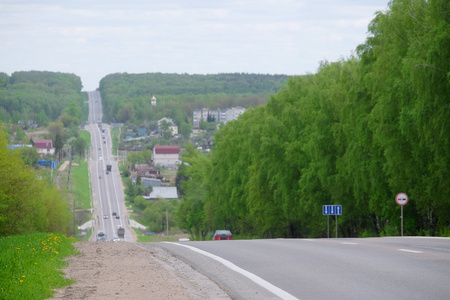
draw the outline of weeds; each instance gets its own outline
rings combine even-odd
[[[77,253],[72,243],[76,241],[74,238],[69,238],[61,234],[43,233],[0,237],[0,299],[46,299],[53,295],[53,289],[60,288],[70,284],[74,281],[63,277],[63,273],[61,270],[68,264],[63,259],[69,256]]]

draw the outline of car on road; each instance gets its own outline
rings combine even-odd
[[[108,215],[104,215],[103,217],[104,219],[108,219],[109,218]]]
[[[113,211],[112,216],[116,216],[117,214],[118,213],[114,212]]]
[[[111,172],[107,171],[106,170],[106,174],[109,174]]]
[[[121,241],[119,240],[121,239],[117,236],[113,237],[112,241],[115,242]]]
[[[216,230],[214,234],[212,239],[215,240],[231,240],[233,239],[232,234],[229,230]]]
[[[116,215],[116,219],[120,219],[120,216],[118,215]]]
[[[102,161],[103,159],[104,158],[100,156],[99,159],[99,161]]]
[[[97,235],[97,241],[107,241],[107,237],[105,233],[101,232],[98,232]]]

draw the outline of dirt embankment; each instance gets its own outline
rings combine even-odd
[[[57,291],[52,299],[152,299],[178,299],[182,300],[203,299],[215,299],[219,300],[230,299],[228,295],[214,283],[185,263],[179,260],[160,248],[149,243],[144,246],[139,243],[117,242],[77,242],[75,245],[81,254],[68,258],[69,266],[63,270],[67,277],[75,279],[76,283]]]

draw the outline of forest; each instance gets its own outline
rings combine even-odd
[[[404,207],[404,235],[450,236],[450,2],[445,0],[421,0],[403,1],[395,0],[390,2],[387,11],[378,12],[370,24],[366,41],[358,46],[354,55],[336,62],[322,62],[316,74],[289,78],[286,85],[269,99],[267,104],[248,110],[238,120],[227,123],[216,133],[213,151],[207,157],[187,146],[177,180],[183,196],[178,215],[181,225],[189,230],[196,239],[204,239],[207,233],[217,229],[228,229],[242,237],[327,237],[327,217],[322,214],[322,205],[342,205],[342,215],[337,219],[339,237],[359,237],[400,235],[400,206],[395,203],[397,193],[406,193],[410,200]]]
[[[81,79],[77,76],[72,74],[40,71],[21,71],[12,73],[10,77],[5,73],[0,73],[0,121],[6,123],[11,122],[16,125],[19,121],[25,121],[32,120],[40,126],[46,126],[52,121],[56,120],[64,109],[70,106],[81,108],[83,99],[79,96],[82,88]]]
[[[179,128],[180,133],[187,137],[192,129],[192,110],[208,107],[212,109],[223,108],[230,108],[236,106],[241,106],[246,108],[266,103],[270,96],[280,90],[288,77],[284,75],[246,74],[241,73],[201,75],[153,73],[138,74],[118,73],[109,75],[101,79],[99,89],[101,93],[103,108],[103,113],[107,121],[115,120],[124,123],[129,122],[139,125],[146,121],[156,121],[164,117],[172,118]],[[150,101],[154,95],[157,99],[157,107],[152,107]]]

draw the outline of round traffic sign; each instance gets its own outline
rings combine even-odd
[[[404,193],[400,193],[398,194],[397,194],[395,199],[397,204],[402,206],[407,204],[408,200],[408,196]]]

